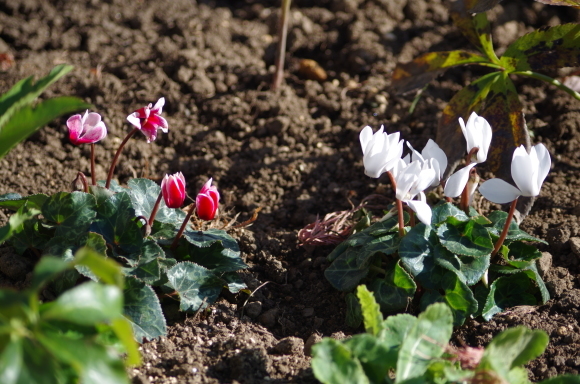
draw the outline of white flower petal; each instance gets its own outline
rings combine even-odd
[[[550,169],[551,165],[551,160],[550,155],[546,147],[542,143],[538,143],[533,149],[536,151],[539,163],[539,168],[536,181],[539,189],[542,185]]]
[[[521,195],[521,191],[515,187],[501,179],[494,178],[486,181],[480,186],[479,191],[486,199],[495,203],[502,204],[508,203],[513,201]]]
[[[431,224],[432,215],[432,211],[430,207],[425,201],[411,200],[405,201],[409,207],[417,214],[417,218],[422,222],[427,225]]]
[[[472,163],[467,166],[461,169],[449,177],[445,184],[444,191],[444,195],[448,197],[454,198],[460,195],[466,186],[469,179],[469,174],[471,170],[477,163]]]
[[[490,125],[486,119],[480,116],[479,116],[477,120],[479,128],[481,132],[479,145],[479,149],[477,155],[477,163],[482,163],[486,161],[492,137],[492,129]]]
[[[448,160],[446,155],[444,151],[440,148],[436,142],[431,139],[429,140],[421,153],[425,159],[433,159],[437,161],[438,167],[438,176],[439,180],[440,180],[448,165]]]
[[[127,118],[128,122],[134,126],[139,129],[141,129],[141,122],[139,118],[136,113],[133,113],[127,116]]]
[[[535,149],[532,153],[528,153],[522,144],[520,147],[516,148],[513,154],[511,166],[511,173],[513,180],[523,195],[530,196],[536,196],[539,192],[539,188],[536,183],[539,163]]]
[[[367,153],[367,149],[368,145],[372,140],[373,136],[373,132],[371,126],[367,126],[363,128],[364,129],[360,132],[359,137],[363,153],[363,155]]]

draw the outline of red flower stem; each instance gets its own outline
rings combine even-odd
[[[469,180],[468,182],[465,186],[464,189],[461,194],[460,205],[460,209],[462,209],[469,217],[469,193],[468,188]]]
[[[80,177],[81,182],[83,185],[83,189],[85,193],[89,193],[89,189],[88,182],[84,173],[80,172],[78,172],[77,175],[77,179],[79,179]]]
[[[116,152],[111,164],[108,174],[105,186],[105,188],[109,189],[113,173],[121,152],[123,148],[129,139],[139,130],[138,128],[134,128],[125,138],[120,145]]]
[[[160,192],[152,211],[149,219],[148,222],[149,225],[152,226],[157,213],[162,199],[162,192]]]
[[[176,236],[170,248],[171,250],[175,250],[177,246],[178,242],[182,235],[190,219],[194,212],[195,208],[195,203],[192,203],[188,212]]]
[[[95,186],[96,184],[95,165],[95,144],[93,143],[91,143],[91,175],[92,185]]]
[[[405,235],[404,226],[404,222],[403,205],[401,200],[397,199],[396,198],[398,214],[399,232],[400,237],[403,237]],[[386,171],[389,178],[396,195],[396,181],[393,175],[390,171]]]
[[[495,247],[491,255],[492,259],[499,251],[499,250],[503,244],[507,235],[515,210],[518,199],[517,197],[512,203],[503,229],[501,234],[498,240],[495,245]]]
[[[285,56],[288,26],[290,15],[290,6],[291,0],[282,0],[280,17],[279,22],[278,39],[279,37],[275,62],[275,71],[272,83],[272,90],[275,90],[279,88],[282,82],[283,77]]]

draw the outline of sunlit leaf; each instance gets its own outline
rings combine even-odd
[[[576,8],[580,8],[580,0],[535,0],[539,2],[550,5],[561,6],[568,6]]]
[[[460,0],[452,4],[451,15],[454,23],[468,40],[482,53],[487,57],[490,62],[497,63],[499,62],[494,50],[491,38],[491,28],[486,15],[483,11],[488,7],[494,7],[500,0]],[[475,15],[471,14],[478,13]]]
[[[168,286],[174,289],[179,294],[180,302],[180,310],[193,312],[214,302],[218,297],[224,285],[224,281],[207,269],[190,262],[183,262],[177,264],[167,271],[168,282]]]
[[[465,51],[456,50],[458,51],[434,52],[426,53],[405,64],[397,64],[392,76],[392,84],[399,93],[405,93],[423,87],[447,69],[456,66],[469,64],[485,63],[489,61],[483,56]]]
[[[381,324],[383,321],[383,317],[378,304],[375,299],[373,293],[368,290],[365,285],[359,285],[357,289],[357,296],[359,300],[363,317],[366,332],[376,336],[379,332],[381,328]]]
[[[124,298],[124,315],[130,320],[136,340],[142,344],[143,339],[152,340],[156,338],[167,334],[167,328],[164,316],[157,296],[151,287],[133,277],[127,277],[125,281]]]
[[[414,296],[417,286],[412,278],[400,265],[400,261],[389,264],[386,268],[387,273],[384,279],[375,279],[372,284],[371,287],[382,310],[388,313],[390,313],[406,309]]]

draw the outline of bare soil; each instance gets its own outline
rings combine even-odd
[[[222,216],[248,220],[256,209],[262,208],[252,226],[231,232],[241,243],[244,258],[251,268],[242,274],[254,296],[225,297],[195,316],[171,311],[169,336],[143,344],[144,364],[132,370],[133,383],[315,383],[310,367],[309,345],[320,336],[340,337],[362,331],[344,326],[345,303],[342,294],[333,290],[322,276],[331,247],[298,248],[297,231],[328,212],[348,209],[368,195],[379,192],[392,199],[387,180],[364,177],[358,133],[363,126],[384,124],[389,132],[399,131],[419,149],[434,135],[441,111],[455,92],[484,70],[463,67],[448,72],[428,87],[412,116],[407,113],[414,95],[397,96],[390,85],[390,74],[398,61],[407,61],[426,51],[469,48],[468,43],[452,24],[443,0],[294,0],[288,44],[286,83],[277,91],[271,91],[279,1],[105,0],[3,0],[0,4],[0,53],[13,53],[16,62],[0,74],[0,91],[4,92],[19,79],[31,75],[44,75],[57,63],[72,63],[76,69],[42,96],[75,95],[93,104],[109,127],[109,137],[97,146],[97,177],[103,179],[114,152],[130,128],[125,118],[131,111],[165,96],[170,132],[149,145],[141,135],[130,142],[116,171],[121,184],[131,177],[161,178],[164,174],[182,171],[188,182],[188,193],[193,197],[208,177],[214,177],[222,195]],[[516,307],[487,321],[471,320],[455,332],[454,340],[473,346],[483,345],[504,328],[521,324],[547,331],[551,341],[546,353],[529,365],[533,381],[580,370],[580,268],[580,172],[580,102],[538,81],[516,80],[534,142],[543,142],[553,155],[553,168],[531,213],[522,223],[524,229],[548,241],[542,263],[552,300],[540,307]],[[0,161],[0,193],[15,192],[24,195],[68,190],[77,170],[88,172],[89,147],[69,144],[64,117],[39,131]],[[580,21],[578,10],[519,0],[506,1],[490,12],[496,45],[500,51],[518,36],[541,26]],[[23,287],[34,262],[2,248],[0,254],[0,285]],[[313,75],[300,71],[300,59],[314,59],[329,75],[325,81],[307,78]],[[0,212],[0,225],[6,222],[7,212]]]

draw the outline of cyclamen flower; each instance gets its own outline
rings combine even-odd
[[[435,172],[435,177],[432,182],[431,186],[437,186],[440,182],[447,167],[448,161],[445,152],[440,148],[436,142],[431,139],[430,138],[421,153],[415,150],[409,142],[406,143],[411,150],[413,154],[407,155],[404,159],[407,164],[413,161],[418,160],[424,162],[428,162],[430,166]]]
[[[396,183],[396,198],[406,203],[416,213],[419,220],[428,225],[431,223],[432,210],[426,202],[426,199],[423,191],[432,184],[433,179],[437,177],[434,169],[430,166],[429,162],[414,161],[407,165],[402,158],[397,164],[393,171],[394,176]],[[419,195],[419,201],[413,199]]]
[[[105,138],[107,134],[107,130],[105,124],[101,119],[101,115],[94,112],[90,112],[87,110],[83,116],[79,114],[74,115],[69,118],[66,123],[69,131],[69,138],[72,144],[77,145],[88,143],[95,143]]]
[[[551,161],[549,153],[545,146],[541,143],[531,148],[530,154],[528,153],[523,145],[515,149],[512,159],[511,168],[511,174],[517,188],[508,183],[503,180],[495,178],[488,180],[481,185],[479,189],[480,193],[487,199],[495,203],[502,204],[514,201],[520,196],[535,196],[539,195],[542,184],[548,173],[551,165]]]
[[[162,96],[153,107],[151,103],[147,106],[139,109],[128,116],[127,119],[132,125],[141,130],[146,137],[148,143],[155,140],[157,136],[157,129],[161,129],[164,133],[168,133],[168,123],[161,115],[165,100]]]
[[[384,130],[383,125],[374,135],[370,126],[366,126],[360,133],[359,138],[361,143],[363,154],[363,162],[365,170],[365,174],[370,177],[377,178],[394,167],[397,161],[401,158],[403,151],[403,140],[399,140],[400,133],[396,132],[392,134],[387,134]]]
[[[167,207],[172,208],[177,208],[181,207],[184,201],[186,196],[185,185],[185,179],[182,173],[179,172],[173,175],[166,175],[162,181],[161,186],[162,195],[164,200]]]
[[[467,143],[467,153],[469,154],[473,148],[478,148],[477,154],[473,156],[476,158],[469,161],[475,160],[476,163],[481,163],[486,161],[492,137],[492,130],[490,125],[485,118],[477,115],[474,111],[470,116],[466,125],[462,117],[459,118],[459,122]]]
[[[212,183],[212,178],[210,178],[204,185],[201,189],[196,198],[196,211],[197,215],[200,219],[208,221],[214,219],[219,205],[219,200],[220,196],[218,191],[216,187],[211,185]]]

